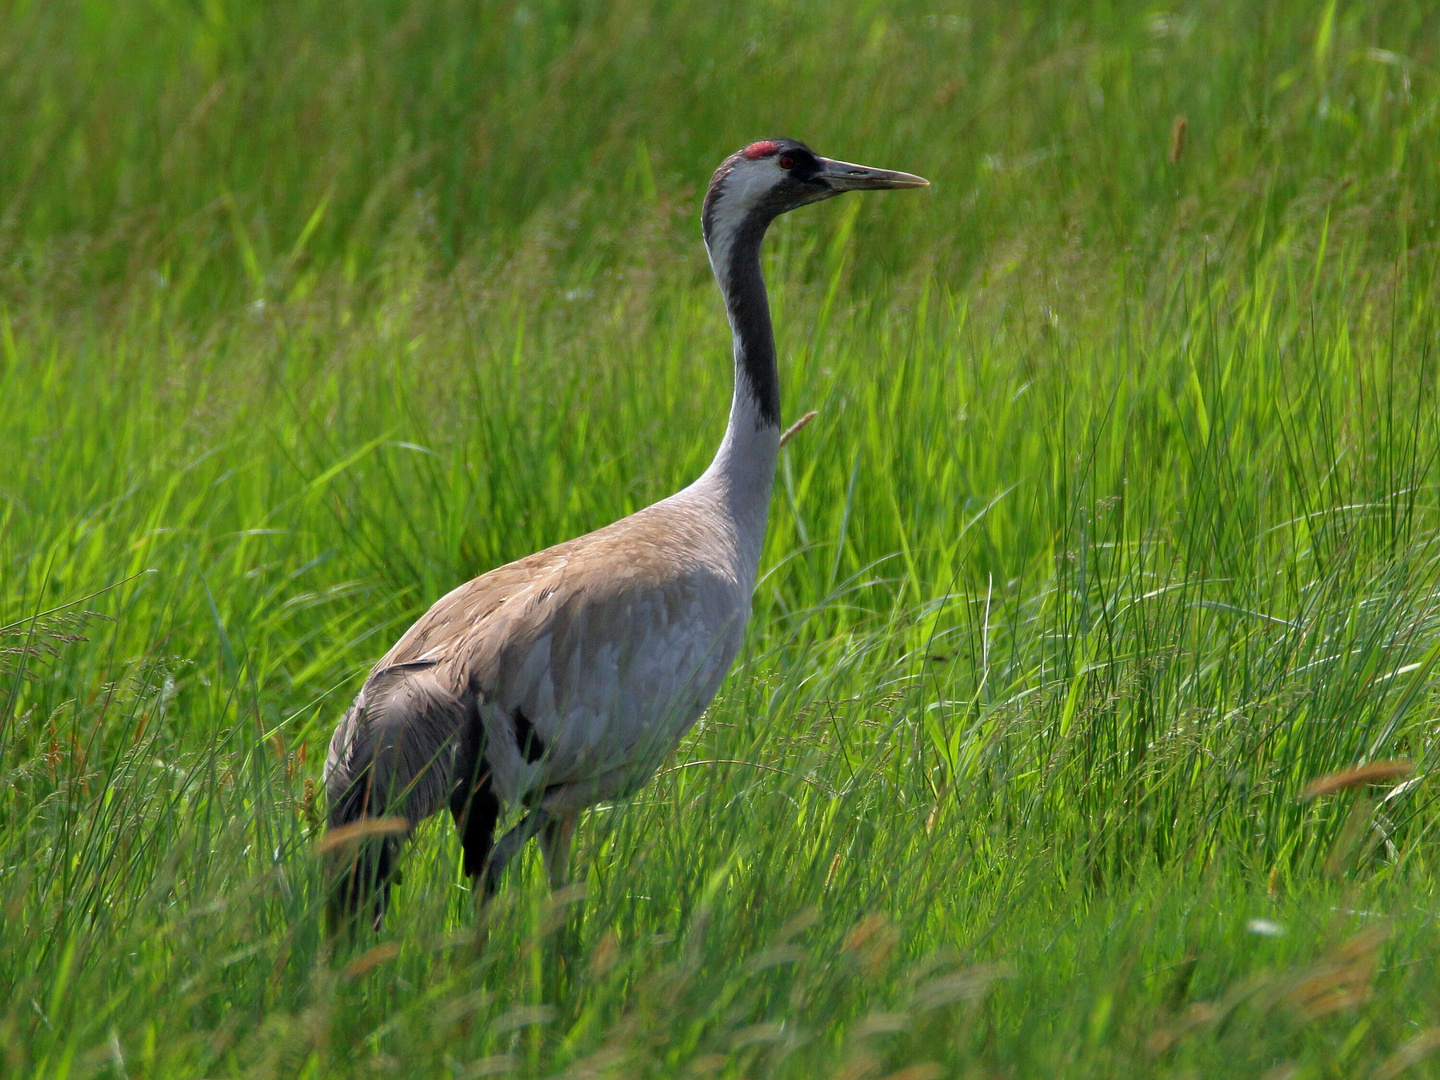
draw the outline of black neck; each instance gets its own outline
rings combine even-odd
[[[780,397],[776,352],[767,294],[761,267],[760,248],[769,220],[753,214],[737,230],[729,250],[728,271],[720,282],[733,332],[737,381],[743,380],[758,406],[759,426],[780,427]]]

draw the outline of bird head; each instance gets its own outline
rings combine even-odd
[[[793,209],[850,191],[924,187],[929,181],[913,174],[870,167],[821,157],[797,140],[777,138],[754,142],[727,158],[714,173],[703,205],[702,222],[707,245],[721,231],[731,234],[755,227],[762,231],[774,218]]]

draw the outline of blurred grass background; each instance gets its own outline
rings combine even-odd
[[[1380,1077],[1440,1074],[1433,853],[1440,435],[1435,419],[1440,16],[1424,3],[975,4],[318,2],[0,0],[0,615],[0,1067],[16,1077],[432,1075],[810,1077],[1109,1076]],[[334,955],[319,937],[315,785],[328,732],[371,662],[426,605],[466,576],[612,520],[686,483],[709,461],[729,400],[728,334],[698,238],[698,198],[718,160],[768,133],[802,137],[822,153],[929,176],[922,196],[850,198],[782,219],[767,246],[787,416],[821,415],[784,453],[748,652],[702,724],[636,801],[591,812],[579,832],[584,922],[569,924],[530,863],[508,882],[482,951],[448,822],[421,831],[384,937]],[[1393,758],[1414,761],[1414,777],[1306,800],[1314,777]]]

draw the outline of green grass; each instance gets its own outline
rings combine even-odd
[[[1372,1077],[1440,1075],[1435,787],[1440,665],[1440,231],[1440,18],[1428,3],[1053,4],[567,3],[0,0],[0,770],[0,1071],[15,1077],[613,1076],[618,1077]],[[697,199],[716,161],[746,140],[782,132],[822,152],[930,176],[928,193],[844,199],[781,221],[767,246],[787,416],[820,415],[784,452],[747,650],[710,712],[642,795],[584,818],[577,851],[584,920],[548,899],[534,854],[507,881],[482,950],[449,822],[421,829],[381,938],[331,952],[321,936],[315,786],[329,731],[372,662],[427,604],[464,578],[632,511],[695,477],[719,440],[729,393],[728,335],[698,240]],[[1305,800],[1310,780],[1360,763],[1412,759],[1418,779]]]

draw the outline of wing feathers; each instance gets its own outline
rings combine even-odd
[[[413,825],[441,808],[449,797],[454,750],[470,709],[436,677],[433,662],[400,664],[374,672],[335,732],[326,766],[326,782],[333,826],[368,815],[393,814],[405,817]]]
[[[336,762],[332,801],[369,770],[373,791],[369,800],[402,801],[412,822],[443,805],[447,762],[457,733],[466,722],[483,724],[497,792],[508,802],[520,797],[536,783],[570,784],[667,750],[708,704],[736,652],[748,613],[753,574],[735,565],[705,523],[659,504],[628,520],[491,571],[443,596],[413,625],[381,662],[337,732],[331,753]],[[528,761],[512,730],[519,709],[548,749],[543,762]]]

